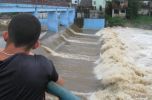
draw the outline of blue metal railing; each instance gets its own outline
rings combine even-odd
[[[44,0],[0,0],[0,3],[9,3],[22,4],[31,4],[40,5],[44,5],[57,6],[68,6],[68,2],[65,0],[60,1],[62,0],[50,0],[52,1]]]

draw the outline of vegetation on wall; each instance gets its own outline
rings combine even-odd
[[[107,22],[108,26],[112,27],[113,26],[124,26],[124,23],[126,23],[126,19],[119,17],[110,17],[106,18],[108,19],[108,24]]]
[[[130,27],[134,27],[148,29],[152,29],[152,17],[150,16],[143,16],[139,15],[135,18],[133,19],[128,19],[120,17],[108,17],[107,20],[107,26],[113,27],[114,26],[119,26]]]

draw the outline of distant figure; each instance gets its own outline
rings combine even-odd
[[[54,63],[41,55],[34,55],[29,52],[33,49],[34,49],[38,48],[40,44],[38,40],[40,35],[41,30],[41,26],[39,20],[35,17],[33,15],[27,14],[21,14],[16,16],[11,20],[11,21],[8,27],[8,32],[3,32],[3,37],[6,42],[6,46],[4,49],[0,49],[0,100],[44,100],[45,98],[45,92],[53,93],[53,94],[58,96],[62,100],[79,100],[79,98],[78,98],[72,94],[67,90],[63,88],[56,84],[58,84],[63,85],[63,81],[59,76],[53,64]]]

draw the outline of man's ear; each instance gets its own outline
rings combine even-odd
[[[38,40],[33,47],[33,49],[38,49],[36,48],[40,47],[40,42]]]
[[[9,35],[7,31],[3,32],[2,34],[4,41],[6,41],[7,42],[9,38]]]

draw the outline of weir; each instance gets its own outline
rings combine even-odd
[[[40,48],[34,51],[37,53],[45,55],[46,57],[53,61],[55,66],[60,74],[65,80],[65,87],[73,91],[81,94],[81,93],[85,95],[85,93],[88,94],[88,93],[96,91],[100,86],[100,83],[96,78],[93,72],[94,67],[96,66],[95,62],[99,59],[100,55],[100,51],[101,45],[100,37],[92,35],[87,35],[82,33],[72,32],[74,31],[70,28],[71,31],[68,29],[63,32],[61,32],[58,34],[53,35],[55,36],[49,37],[41,41],[44,46],[48,47],[47,49],[43,47]],[[71,43],[69,40],[76,40],[80,42],[73,41]],[[64,38],[61,36],[65,36],[65,38]]]
[[[96,64],[95,62],[99,59],[100,55],[100,51],[101,45],[100,37],[91,35],[84,35],[82,32],[81,34],[76,32],[76,34],[71,32],[67,33],[69,31],[67,30],[63,31],[65,32],[61,32],[52,36],[41,39],[41,45],[42,45],[39,49],[32,51],[37,54],[41,54],[45,56],[49,59],[52,60],[59,74],[64,78],[65,82],[65,87],[77,94],[81,96],[87,96],[91,93],[97,91],[99,87],[101,87],[100,81],[97,80],[95,76],[93,71]],[[73,42],[75,41],[69,42],[70,41],[66,41],[70,39],[70,38],[78,41],[80,42]],[[63,35],[63,34],[67,36],[65,39],[60,36]],[[80,39],[76,37],[84,37]],[[83,99],[81,100],[85,100],[87,99]],[[89,40],[92,39],[92,41]],[[84,40],[82,39],[85,38]],[[96,41],[96,45],[95,43]]]

